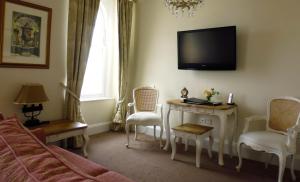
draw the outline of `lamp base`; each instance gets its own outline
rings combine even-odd
[[[22,124],[27,127],[32,127],[44,124],[48,124],[50,122],[48,121],[41,121],[38,119],[30,119],[24,122],[26,123]]]

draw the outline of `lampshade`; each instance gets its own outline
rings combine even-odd
[[[27,85],[23,85],[21,89],[14,102],[16,104],[33,104],[45,102],[49,100],[47,96],[43,87],[43,85],[39,84],[25,84]]]

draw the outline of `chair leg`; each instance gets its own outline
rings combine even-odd
[[[156,125],[154,125],[154,140],[156,140]]]
[[[163,129],[163,125],[160,125],[160,148],[163,148],[162,138],[164,127]]]
[[[126,123],[125,128],[126,132],[127,142],[126,147],[129,148],[129,124]]]
[[[242,160],[241,151],[241,147],[242,143],[238,142],[237,147],[237,152],[239,160],[237,167],[236,165],[236,170],[239,172],[242,166]]]
[[[286,155],[280,154],[282,155],[277,156],[279,157],[279,171],[278,178],[278,182],[282,182],[283,177],[286,163]]]
[[[202,143],[201,138],[197,137],[196,142],[196,167],[199,168],[200,166],[200,160],[202,148]]]
[[[268,168],[268,165],[273,159],[274,154],[268,154],[272,156],[268,157],[270,158],[266,160],[265,163],[265,168]]]
[[[182,139],[179,137],[176,138],[176,143],[182,144],[181,143]]]
[[[293,155],[291,155],[291,168],[290,169],[293,182],[294,181],[296,181],[296,177],[294,171],[294,160],[295,156]]]
[[[208,150],[209,158],[212,158],[212,147],[214,140],[211,133],[210,134],[209,139],[209,143]]]
[[[184,140],[185,144],[185,151],[188,151],[188,147],[189,141],[187,136],[185,139],[184,137],[185,142]]]
[[[172,135],[171,138],[171,145],[172,151],[171,158],[173,161],[176,153],[176,139],[177,137]]]
[[[135,125],[135,134],[134,139],[137,140],[137,125]]]

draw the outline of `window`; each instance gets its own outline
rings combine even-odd
[[[90,50],[87,65],[82,88],[81,95],[81,100],[95,100],[107,97],[112,97],[114,73],[116,73],[115,68],[117,58],[118,54],[118,50],[117,23],[116,0],[101,0],[100,5],[95,24],[93,36]]]

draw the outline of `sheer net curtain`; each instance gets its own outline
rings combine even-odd
[[[84,78],[82,90],[80,99],[84,101],[85,100],[95,100],[105,98],[116,98],[117,93],[118,81],[118,62],[119,54],[118,45],[117,4],[117,0],[101,0],[100,7],[98,12],[91,46],[88,59],[87,66]]]

